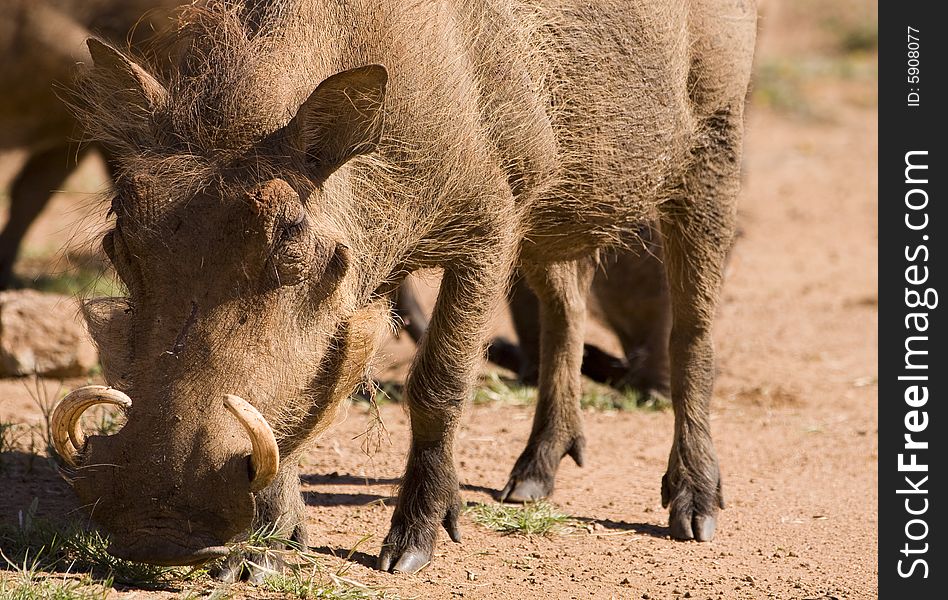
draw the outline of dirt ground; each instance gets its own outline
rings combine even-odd
[[[568,534],[549,537],[502,536],[463,518],[461,545],[442,538],[433,564],[415,576],[383,574],[372,568],[391,516],[393,490],[404,465],[409,437],[407,418],[399,405],[383,405],[382,416],[390,436],[372,456],[363,452],[361,434],[370,424],[364,405],[358,405],[306,455],[304,485],[311,542],[316,553],[346,557],[355,546],[348,578],[397,591],[402,598],[700,598],[863,599],[877,596],[877,276],[876,103],[874,54],[857,51],[859,30],[875,2],[847,2],[835,11],[851,19],[847,27],[815,9],[825,3],[769,0],[765,7],[754,104],[749,115],[745,156],[746,178],[739,212],[743,234],[734,251],[716,331],[719,370],[711,423],[723,474],[727,509],[721,513],[717,537],[709,544],[670,540],[658,490],[671,442],[672,412],[585,412],[588,453],[584,469],[564,460],[551,502],[584,523]],[[458,437],[457,456],[465,501],[489,502],[501,486],[530,432],[530,409],[494,403],[469,407]],[[42,514],[59,514],[75,507],[70,491],[41,464],[27,477],[21,467],[0,472],[0,521],[8,523],[37,496]],[[35,421],[39,417],[22,381],[0,381],[0,421]],[[49,236],[62,236],[64,220],[87,195],[72,193],[57,197],[52,213],[31,237],[31,248],[49,247]],[[393,369],[382,378],[403,372],[413,348],[403,340],[389,344]],[[93,164],[70,186],[96,185]],[[607,346],[616,343],[595,325],[590,336]],[[162,593],[125,591],[115,597],[160,597]],[[256,597],[256,589],[234,588],[239,596]]]

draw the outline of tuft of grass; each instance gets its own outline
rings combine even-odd
[[[587,382],[583,395],[580,400],[581,407],[601,411],[621,410],[626,411],[635,410],[639,405],[640,395],[634,390],[617,391],[608,387]]]
[[[640,409],[662,410],[670,406],[669,400],[655,393],[646,397],[630,387],[619,391],[609,386],[584,380],[584,392],[580,402],[582,408],[600,411],[630,411]],[[496,371],[482,377],[479,387],[475,389],[473,403],[479,405],[496,403],[514,406],[530,406],[536,403],[537,388],[520,384],[516,382],[502,377]]]
[[[523,385],[509,379],[503,378],[495,371],[483,377],[474,392],[473,403],[479,405],[497,403],[518,406],[527,406],[535,403],[537,391],[535,387]]]
[[[647,395],[641,393],[637,390],[632,388],[626,388],[619,390],[612,387],[586,380],[583,395],[580,401],[581,407],[592,410],[603,411],[665,410],[671,406],[670,399],[654,391]]]
[[[566,533],[573,529],[576,525],[576,521],[570,516],[560,512],[551,504],[545,501],[539,501],[522,505],[489,504],[477,503],[468,506],[465,512],[469,515],[474,522],[482,526],[506,535],[540,535],[547,536]]]
[[[602,411],[628,411],[642,409],[662,410],[670,406],[669,399],[655,393],[646,397],[630,387],[620,390],[585,379],[581,407],[588,409]],[[472,402],[476,405],[501,404],[511,406],[533,406],[537,401],[537,387],[522,384],[512,379],[501,376],[498,372],[492,371],[482,376],[474,391]],[[378,384],[373,391],[370,387],[353,398],[357,401],[380,405],[390,401],[402,402],[403,386],[387,382]]]
[[[58,527],[34,518],[38,503],[35,499],[29,510],[21,514],[19,527],[0,529],[0,544],[6,569],[14,571],[17,577],[5,579],[0,571],[0,600],[23,600],[37,598],[59,600],[88,600],[105,598],[115,583],[146,589],[166,589],[192,581],[197,587],[183,591],[182,598],[226,598],[229,593],[228,588],[208,581],[208,569],[170,568],[131,562],[111,556],[106,550],[109,542],[107,537],[74,524]],[[333,571],[323,565],[324,557],[312,554],[299,544],[280,535],[276,526],[256,530],[244,541],[232,545],[231,556],[245,561],[244,568],[280,565],[285,568],[268,574],[262,585],[263,590],[278,592],[305,600],[398,600],[392,591],[373,588],[345,577],[351,563],[345,562]],[[67,573],[62,582],[47,573]]]
[[[303,600],[368,600],[396,598],[391,592],[370,588],[347,579],[330,574],[325,576],[314,569],[308,572],[297,568],[288,574],[278,574],[265,578],[263,585],[264,589],[282,594],[287,597],[294,597]]]
[[[15,451],[21,451],[28,455],[27,472],[32,474],[35,460],[48,460],[54,467],[56,463],[56,455],[52,448],[51,423],[51,414],[56,402],[62,395],[62,381],[56,392],[51,395],[38,377],[34,376],[32,388],[26,379],[23,384],[35,404],[38,408],[42,417],[41,422],[29,424],[25,423],[0,422],[0,472],[3,468],[3,453]]]
[[[0,525],[0,600],[50,599],[55,600],[88,600],[106,598],[115,583],[145,589],[166,589],[188,583],[190,588],[182,591],[181,598],[219,599],[229,596],[229,588],[209,582],[207,568],[170,568],[127,561],[110,555],[107,551],[111,540],[105,535],[75,522],[56,524],[37,518],[39,501],[35,498],[29,508],[20,512],[16,526]],[[345,577],[352,564],[347,560],[333,571],[324,568],[322,557],[309,553],[305,547],[280,535],[279,524],[254,531],[246,540],[231,545],[230,559],[243,560],[244,568],[278,566],[266,579],[263,589],[291,594],[301,599],[360,600],[364,599],[397,600],[398,596],[388,590],[374,588]],[[111,416],[105,416],[99,430],[112,427]],[[13,571],[13,578],[4,574]],[[56,579],[66,573],[62,581]]]
[[[4,550],[7,567],[24,564],[32,559],[31,566],[36,570],[81,573],[107,578],[110,586],[112,581],[142,587],[153,587],[162,586],[174,579],[185,575],[183,570],[166,568],[123,560],[108,554],[107,549],[110,543],[107,537],[97,531],[86,529],[76,522],[60,525],[36,518],[38,499],[34,499],[28,510],[20,513],[18,526],[0,528],[0,545]]]
[[[282,565],[284,569],[267,574],[262,585],[264,589],[305,600],[399,600],[393,591],[371,587],[346,577],[352,563],[347,561],[368,536],[356,543],[346,561],[334,570],[327,569],[324,563],[324,557],[310,553],[307,548],[281,534],[279,523],[253,531],[245,541],[232,545],[231,555],[225,560],[237,558],[244,561],[243,568],[264,568],[263,565]]]
[[[0,576],[0,600],[104,600],[108,597],[111,581],[97,581],[88,576],[74,576],[70,574],[55,576],[40,573],[36,565],[26,563],[21,566],[15,566],[16,576],[8,579]]]

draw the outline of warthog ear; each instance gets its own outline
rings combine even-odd
[[[150,112],[157,106],[164,102],[167,92],[163,85],[140,66],[114,48],[94,38],[88,38],[87,44],[96,69],[102,69],[115,78],[118,88],[117,93],[124,96],[123,100],[132,105],[137,106]]]
[[[105,378],[109,385],[120,389],[127,386],[128,368],[130,360],[129,352],[130,336],[129,324],[131,307],[127,299],[115,297],[104,297],[87,300],[83,303],[81,309],[91,336],[99,351],[99,356]]]
[[[324,178],[356,155],[371,153],[376,149],[382,135],[383,125],[382,111],[388,77],[386,69],[380,65],[366,65],[333,75],[321,82],[302,105],[288,127],[290,143],[305,155],[306,162]]]

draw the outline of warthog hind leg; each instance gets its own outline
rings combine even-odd
[[[662,480],[662,503],[670,510],[669,525],[672,538],[708,541],[714,537],[718,509],[724,506],[719,467],[711,437],[709,411],[715,369],[711,331],[727,256],[735,232],[735,205],[739,184],[742,125],[741,109],[736,108],[718,113],[706,119],[702,144],[693,151],[693,163],[674,198],[662,206],[662,231],[665,244],[665,259],[672,303],[673,324],[670,341],[671,393],[675,416],[674,438],[666,473]]]
[[[538,400],[531,435],[525,449],[516,462],[507,484],[501,493],[501,501],[520,502],[533,501],[547,497],[553,490],[556,472],[562,458],[568,454],[582,467],[584,441],[579,403],[582,391],[581,372],[586,299],[595,267],[594,259],[525,267],[526,274],[540,301],[540,356]]]

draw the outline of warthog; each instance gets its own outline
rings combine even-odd
[[[53,191],[65,180],[76,164],[76,155],[88,151],[70,143],[77,130],[76,122],[56,95],[55,85],[70,81],[77,62],[90,60],[84,42],[93,32],[116,40],[127,39],[137,45],[168,17],[168,10],[184,0],[5,0],[0,18],[0,121],[0,150],[26,150],[29,157],[13,183],[10,196],[10,216],[0,235],[0,289],[6,289],[11,283],[13,268],[20,244],[29,227],[46,205]]]
[[[654,393],[666,397],[670,394],[669,363],[668,347],[672,323],[670,292],[664,266],[661,236],[654,223],[634,231],[638,241],[631,247],[609,252],[602,256],[591,285],[591,313],[615,334],[622,349],[622,358],[616,357],[591,344],[584,344],[582,373],[591,379],[621,389],[631,387],[647,398]],[[540,340],[538,300],[521,279],[513,285],[510,295],[510,308],[520,347],[516,349],[495,339],[487,353],[490,359],[517,372],[520,379],[528,383],[537,381],[539,373]],[[725,260],[729,262],[731,254],[728,250]]]
[[[57,449],[76,469],[69,475],[74,489],[112,536],[114,555],[161,564],[194,564],[223,553],[222,545],[253,526],[272,524],[298,542],[307,540],[298,474],[299,454],[366,374],[380,333],[390,326],[389,294],[407,274],[423,267],[443,267],[443,281],[433,316],[405,386],[413,438],[399,497],[379,559],[379,568],[412,573],[431,560],[439,527],[458,541],[461,502],[452,449],[461,408],[476,378],[494,308],[502,301],[514,266],[519,264],[542,305],[539,397],[531,439],[514,467],[504,494],[515,500],[548,496],[560,461],[567,454],[581,465],[585,444],[578,401],[586,289],[593,275],[592,255],[641,223],[660,218],[674,319],[670,348],[675,430],[662,493],[674,538],[711,540],[723,496],[708,415],[713,376],[711,328],[725,257],[733,234],[741,155],[742,117],[756,30],[753,0],[529,1],[341,2],[278,0],[259,2],[216,1],[184,11],[181,25],[159,54],[174,60],[172,69],[154,70],[94,39],[89,42],[94,64],[78,82],[78,108],[91,137],[110,147],[119,165],[114,226],[102,245],[129,292],[128,299],[92,301],[86,311],[113,389],[79,389],[65,399],[54,417]],[[102,400],[129,406],[127,425],[113,436],[84,438],[75,423],[84,408]]]

